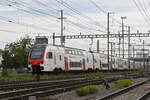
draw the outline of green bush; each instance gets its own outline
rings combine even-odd
[[[115,83],[116,87],[121,88],[126,87],[130,85],[131,85],[131,80],[129,79],[123,79],[115,81]]]
[[[93,85],[90,85],[88,86],[90,94],[93,94],[99,91],[99,88],[97,86]]]
[[[86,86],[76,89],[76,93],[80,96],[85,96],[89,94],[93,94],[99,91],[99,88],[97,86],[93,85],[88,85],[90,86]]]
[[[112,84],[111,87],[114,88],[117,86],[114,84]]]
[[[85,87],[81,87],[81,88],[76,89],[76,93],[80,96],[85,96],[89,94],[89,88]]]

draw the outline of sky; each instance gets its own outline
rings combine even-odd
[[[150,21],[149,22],[150,14],[150,0],[0,0],[0,35],[1,33],[0,40],[0,48],[3,49],[7,43],[18,41],[22,37],[28,35],[32,38],[38,35],[43,36],[51,36],[54,32],[58,35],[60,35],[60,10],[63,10],[64,16],[65,17],[64,22],[64,35],[70,35],[89,34],[105,34],[107,31],[107,12],[111,12],[110,19],[110,29],[111,33],[118,34],[118,31],[121,31],[121,17],[126,15],[127,19],[124,19],[124,24],[127,26],[131,26],[131,33],[135,33],[138,30],[145,33],[149,31]],[[66,46],[69,46],[88,50],[91,43],[90,39],[81,39],[79,40],[66,40]],[[140,42],[144,39],[149,44],[148,38],[132,38],[131,40],[132,44],[143,44]],[[100,49],[105,52],[107,45],[107,39],[100,39]],[[94,38],[92,48],[94,51],[96,48],[96,43],[97,39]],[[110,39],[110,41],[118,43],[118,39]],[[61,44],[60,43],[59,39],[56,39],[57,44]],[[139,10],[138,7],[142,10],[142,15]],[[114,45],[114,49],[119,47],[116,45]],[[52,39],[50,39],[49,42],[52,43]],[[125,39],[126,44],[128,39]],[[127,48],[127,45],[124,46]],[[124,29],[127,30],[127,28]]]

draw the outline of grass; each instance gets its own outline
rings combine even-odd
[[[140,72],[138,71],[133,71],[135,72],[131,71],[133,72],[129,71],[125,71],[121,72],[96,72],[84,73],[86,72],[80,73],[60,73],[56,75],[55,74],[45,75],[41,75],[41,79],[54,78],[60,78],[71,77],[75,76],[76,77],[84,76],[88,78],[89,79],[96,79],[103,78],[110,75],[115,74],[113,75],[118,75],[122,73],[129,73]],[[0,81],[9,81],[24,80],[29,80],[36,79],[36,75],[32,75],[31,73],[17,73],[16,70],[5,70],[7,69],[3,70],[2,71],[0,74]]]
[[[115,84],[112,85],[112,87],[123,88],[128,86],[132,84],[130,79],[123,79],[115,81]]]
[[[79,88],[76,89],[76,93],[80,96],[85,96],[91,94],[93,94],[99,91],[99,88],[95,85],[88,85],[90,86],[86,86]]]

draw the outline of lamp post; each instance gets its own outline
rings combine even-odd
[[[121,17],[122,21],[122,32],[123,44],[123,59],[124,57],[124,24],[123,20],[127,18],[128,17]]]

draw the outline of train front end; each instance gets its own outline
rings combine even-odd
[[[36,73],[41,71],[44,70],[44,65],[43,67],[45,53],[46,47],[46,45],[44,44],[38,44],[34,46],[29,54],[28,58],[28,62],[29,66],[28,66],[31,70],[31,72]]]

